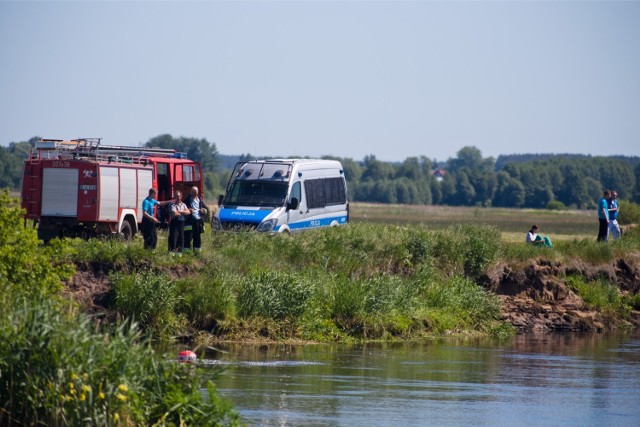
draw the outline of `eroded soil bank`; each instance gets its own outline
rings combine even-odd
[[[627,258],[596,266],[577,261],[573,261],[567,264],[556,263],[542,259],[517,267],[501,263],[490,269],[482,280],[484,287],[498,295],[501,301],[503,319],[522,331],[603,331],[625,327],[640,328],[640,312],[632,310],[626,319],[611,313],[598,311],[589,306],[567,283],[567,277],[579,275],[588,281],[602,280],[616,285],[622,294],[636,295],[640,290],[640,256],[632,255]]]

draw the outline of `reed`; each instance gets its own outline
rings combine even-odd
[[[227,402],[219,398],[212,382],[202,382],[191,368],[160,359],[133,323],[121,325],[108,334],[96,332],[93,321],[84,315],[68,315],[49,299],[42,299],[18,305],[0,321],[0,424],[69,426],[86,425],[203,425],[238,424],[238,417]],[[200,391],[204,386],[209,392],[205,395]]]

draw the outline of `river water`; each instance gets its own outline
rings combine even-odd
[[[520,335],[501,343],[486,339],[445,339],[416,343],[345,345],[235,345],[209,350],[200,362],[210,373],[225,367],[223,374],[214,377],[221,394],[233,402],[246,424],[264,426],[408,426],[425,425],[510,426],[517,425],[552,426],[640,426],[640,335],[566,334]]]

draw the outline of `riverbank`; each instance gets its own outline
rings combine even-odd
[[[481,225],[465,225],[430,231],[419,225],[395,226],[363,224],[290,236],[270,236],[254,233],[204,235],[204,252],[199,256],[172,257],[162,248],[153,253],[142,250],[141,242],[95,241],[74,241],[76,274],[69,282],[66,291],[90,313],[97,313],[108,323],[131,316],[156,337],[182,337],[212,341],[300,341],[345,342],[367,340],[410,340],[449,334],[507,335],[517,331],[601,331],[638,327],[640,268],[640,244],[637,232],[628,233],[623,240],[603,246],[589,240],[561,241],[551,250],[503,241],[497,228]]]

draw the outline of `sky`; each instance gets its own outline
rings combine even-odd
[[[34,136],[53,138],[101,137],[106,145],[139,145],[160,134],[206,139],[216,144],[219,153],[264,156],[336,156],[360,160],[369,155],[385,161],[400,161],[417,155],[444,161],[466,146],[478,147],[484,157],[528,153],[577,153],[595,155],[640,155],[640,2],[524,1],[350,1],[48,2],[0,1],[0,145],[27,140]]]

